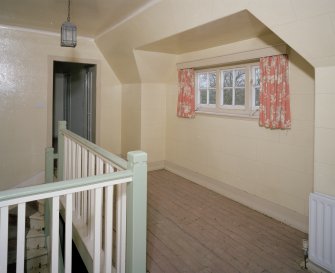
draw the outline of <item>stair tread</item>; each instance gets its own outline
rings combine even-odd
[[[40,268],[37,268],[29,270],[28,272],[31,273],[49,273],[49,269],[48,265],[44,265]]]
[[[43,272],[47,273],[49,272],[49,268],[48,265],[43,265],[39,268],[33,269],[31,269],[27,272],[32,273],[45,273]]]
[[[29,217],[30,219],[43,220],[44,220],[44,215],[43,215],[39,212],[38,211],[36,212]]]
[[[30,249],[26,251],[26,260],[35,258],[40,256],[47,255],[48,252],[46,247],[42,247],[44,248],[34,249]]]
[[[40,230],[30,229],[26,237],[27,238],[41,237],[45,237],[45,234],[43,230]]]
[[[45,237],[45,234],[43,230],[40,230],[33,229],[29,230],[27,235],[26,238],[43,237],[41,236]]]

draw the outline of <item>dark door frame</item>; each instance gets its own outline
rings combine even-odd
[[[46,135],[47,139],[47,146],[52,148],[52,135],[53,119],[52,121],[53,115],[53,86],[54,64],[55,61],[64,62],[68,62],[88,64],[96,65],[96,102],[95,107],[96,111],[95,116],[95,143],[100,146],[100,136],[101,126],[100,122],[101,118],[101,65],[99,60],[86,59],[57,56],[48,56],[48,70],[47,105],[47,131]]]

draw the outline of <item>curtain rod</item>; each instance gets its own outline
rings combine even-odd
[[[189,61],[178,63],[176,64],[178,68],[184,68],[199,67],[202,65],[212,65],[221,63],[226,60],[231,62],[238,61],[254,59],[264,56],[268,52],[273,54],[271,55],[285,54],[287,51],[287,46],[284,42],[279,44],[273,45],[259,48],[255,49],[246,50],[238,52],[211,57],[207,58],[203,58]],[[248,53],[251,53],[249,59],[248,57]],[[234,55],[236,57],[234,60]]]

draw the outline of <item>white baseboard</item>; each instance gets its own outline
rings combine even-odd
[[[165,165],[165,161],[158,161],[154,162],[149,162],[148,165],[148,171],[152,171],[164,169]]]
[[[15,188],[18,188],[30,186],[42,184],[45,182],[45,172],[43,171],[39,173],[38,173],[32,177],[22,182],[15,186]]]
[[[164,166],[165,169],[183,177],[192,181],[198,184],[214,191],[242,204],[273,218],[282,222],[299,230],[308,233],[308,216],[303,215],[292,210],[279,205],[229,185],[222,182],[203,175],[195,172],[186,168],[180,166],[166,160]]]
[[[331,273],[331,272],[321,267],[309,260],[307,262],[307,267],[309,271],[309,272],[316,273]]]

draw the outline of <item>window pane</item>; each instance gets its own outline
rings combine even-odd
[[[200,73],[199,75],[198,73],[199,84],[199,88],[202,89],[206,89],[207,87],[207,73]]]
[[[210,89],[209,92],[209,104],[215,104],[216,102],[216,90],[214,89]]]
[[[223,75],[223,86],[226,87],[232,87],[233,85],[233,72],[231,71],[226,71],[222,73]]]
[[[259,67],[255,67],[254,70],[254,82],[255,86],[260,86],[260,69]]]
[[[243,69],[239,69],[241,70],[236,70],[235,73],[235,86],[238,87],[244,87],[245,85],[245,70]]]
[[[207,90],[202,90],[204,89],[200,90],[200,104],[207,104]]]
[[[245,89],[240,88],[236,88],[235,91],[235,105],[244,105],[245,103]]]
[[[260,88],[258,87],[256,88],[255,89],[255,106],[259,106],[260,102],[259,101]]]
[[[209,87],[211,88],[215,88],[216,86],[216,74],[215,72],[211,72],[210,74],[209,72]]]
[[[223,105],[232,105],[232,89],[224,89],[223,92]]]

